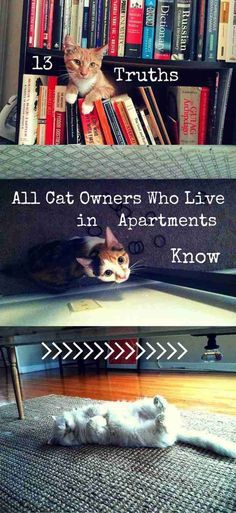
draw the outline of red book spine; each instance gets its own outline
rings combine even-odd
[[[48,25],[48,37],[47,48],[50,49],[52,48],[52,38],[53,24],[54,6],[54,0],[50,0],[49,10]]]
[[[55,114],[55,118],[54,137],[54,144],[57,145],[61,145],[65,144],[65,138],[66,118],[66,113],[64,112],[58,112],[58,110]]]
[[[29,17],[29,21],[28,40],[28,47],[34,47],[35,45],[35,40],[34,42],[35,36],[35,31],[36,13],[36,8],[37,0],[31,0],[30,6]]]
[[[119,108],[119,104],[116,103],[118,102],[114,102],[113,105],[115,112],[123,134],[125,138],[127,145],[133,145],[137,144],[137,142],[134,135],[130,129],[130,127],[124,122],[124,118],[122,116],[121,112]]]
[[[143,30],[144,8],[144,0],[140,0],[137,2],[134,0],[129,0],[127,20],[126,38],[125,53],[125,57],[133,57],[137,58],[141,57],[142,49]],[[139,6],[136,5],[139,3]]]
[[[82,111],[82,106],[84,99],[79,99],[78,102],[83,132],[86,145],[104,145],[105,142],[101,126],[97,112],[95,108],[93,110],[90,114],[83,115]]]
[[[202,145],[206,144],[207,135],[208,121],[209,107],[210,89],[207,87],[202,87],[201,91],[200,102],[199,119],[198,140],[198,145]]]
[[[48,145],[52,145],[53,143],[53,138],[54,122],[55,114],[54,110],[55,106],[55,88],[57,84],[57,77],[53,76],[49,76],[48,79],[48,86],[47,105],[46,126],[45,144]]]
[[[117,56],[118,52],[119,30],[120,12],[120,8],[121,0],[111,0],[110,13],[109,31],[108,46],[108,55],[111,56]]]

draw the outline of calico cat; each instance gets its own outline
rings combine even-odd
[[[172,446],[177,442],[181,442],[210,450],[220,455],[229,457],[236,458],[236,444],[214,435],[195,430],[189,430],[182,427],[180,414],[176,407],[170,404],[160,395],[153,398],[146,398],[131,402],[114,402],[103,404],[94,404],[75,409],[70,412],[66,412],[60,417],[53,417],[54,423],[52,436],[47,443],[65,446],[80,446],[84,444],[116,445],[122,447],[148,447],[165,449]]]
[[[127,280],[130,276],[129,261],[129,256],[121,244],[113,234],[110,228],[106,228],[105,238],[87,236],[83,237],[77,237],[70,239],[54,241],[38,245],[30,250],[28,254],[27,268],[28,274],[32,279],[44,288],[48,290],[61,292],[69,288],[76,279],[86,276],[93,278],[95,277],[104,282],[110,282],[121,283]]]
[[[64,60],[67,71],[69,75],[69,80],[66,93],[66,101],[71,104],[74,104],[78,96],[85,98],[82,107],[82,111],[85,115],[93,111],[95,100],[104,99],[108,99],[115,95],[116,93],[114,85],[107,79],[101,69],[102,64],[102,60],[107,51],[108,46],[107,45],[100,48],[90,49],[85,49],[80,47],[76,44],[71,36],[66,36],[64,46]]]

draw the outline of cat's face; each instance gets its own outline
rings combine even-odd
[[[101,68],[103,56],[107,53],[107,45],[100,48],[92,49],[85,49],[78,46],[70,35],[65,38],[64,51],[64,61],[68,72],[71,77],[74,81],[78,80],[86,80],[93,79]]]
[[[48,442],[49,445],[55,445],[70,446],[74,444],[74,438],[75,440],[74,432],[75,424],[74,426],[73,418],[69,412],[59,417],[52,416],[54,421],[52,435]]]
[[[90,277],[95,277],[104,282],[114,282],[119,284],[128,280],[130,275],[129,260],[129,256],[123,247],[123,245],[118,241],[109,228],[106,229],[105,243],[103,244],[96,250],[95,255],[88,259],[82,258],[77,259],[78,263],[84,267],[85,274]]]

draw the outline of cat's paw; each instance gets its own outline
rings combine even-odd
[[[164,411],[167,405],[167,401],[161,396],[155,396],[153,402],[154,400],[154,404],[158,410],[159,412]]]
[[[89,114],[93,111],[94,107],[94,105],[92,104],[88,104],[84,102],[83,101],[82,108],[82,113],[85,115]]]
[[[73,93],[68,93],[70,92],[66,93],[66,102],[70,104],[74,104],[76,102],[77,98],[77,94]]]

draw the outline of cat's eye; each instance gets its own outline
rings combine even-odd
[[[74,59],[74,63],[78,65],[82,64],[81,63],[81,61],[77,59]]]
[[[119,257],[118,259],[118,263],[121,264],[125,263],[124,262],[124,257]]]
[[[114,273],[110,270],[106,270],[104,274],[106,276],[110,276]]]
[[[95,62],[91,62],[90,65],[90,67],[94,68],[96,65],[96,63]]]

